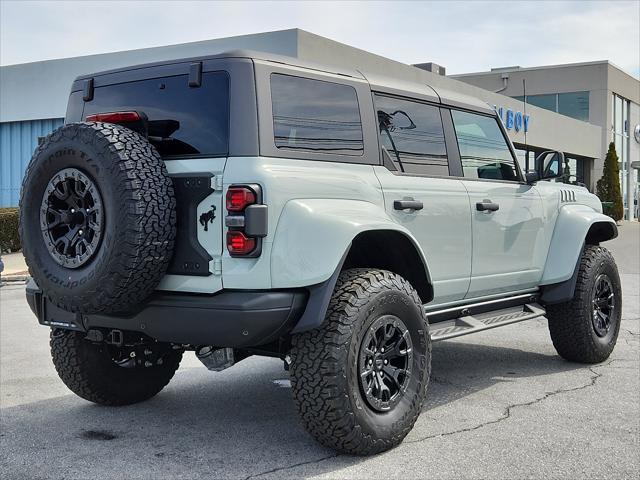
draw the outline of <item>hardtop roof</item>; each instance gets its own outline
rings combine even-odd
[[[184,64],[198,62],[205,62],[209,60],[238,58],[264,61],[348,77],[359,80],[367,81],[370,85],[372,90],[401,95],[453,106],[490,113],[494,113],[493,109],[486,103],[474,97],[423,83],[405,80],[397,77],[381,75],[343,67],[306,61],[293,57],[264,52],[247,50],[232,50],[213,55],[154,62],[124,67],[78,76],[73,84],[87,79],[114,74],[163,66]]]

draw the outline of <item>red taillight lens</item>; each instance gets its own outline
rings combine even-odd
[[[229,231],[226,238],[227,240],[227,249],[231,255],[246,255],[250,253],[255,249],[256,245],[256,239],[245,236],[244,232],[236,231]]]
[[[257,198],[255,192],[247,187],[230,187],[227,192],[226,197],[226,207],[229,212],[239,212],[245,209],[249,205],[256,203]]]
[[[140,113],[133,111],[129,111],[125,112],[118,112],[100,113],[86,116],[86,121],[90,121],[111,123],[134,122],[141,120]]]

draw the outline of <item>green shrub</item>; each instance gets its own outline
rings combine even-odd
[[[618,157],[615,148],[615,144],[611,142],[605,159],[602,179],[597,181],[596,189],[596,193],[602,202],[610,202],[612,205],[603,212],[618,222],[624,217],[624,212],[619,177]]]
[[[19,219],[19,213],[18,208],[0,208],[0,251],[15,251],[20,250],[21,244],[18,231]]]

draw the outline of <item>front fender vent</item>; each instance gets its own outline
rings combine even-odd
[[[571,190],[567,190],[561,189],[560,192],[560,199],[562,203],[565,203],[576,202],[576,198],[575,191]]]

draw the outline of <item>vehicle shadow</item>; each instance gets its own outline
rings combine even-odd
[[[342,456],[336,460],[335,453],[316,444],[304,431],[298,422],[290,390],[282,380],[288,378],[279,360],[250,358],[216,376],[202,368],[182,368],[167,389],[150,401],[133,406],[110,408],[97,406],[70,395],[2,409],[0,441],[3,453],[1,462],[3,478],[33,477],[44,478],[196,478],[206,476],[216,478],[245,478],[269,472],[276,476],[286,475],[289,466],[305,464],[316,474],[332,472],[367,460],[361,457]],[[434,346],[433,363],[433,380],[424,412],[455,401],[508,379],[554,374],[581,367],[561,360],[555,356],[502,347],[453,342]],[[328,460],[313,464],[320,459]]]

